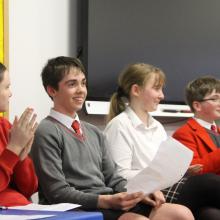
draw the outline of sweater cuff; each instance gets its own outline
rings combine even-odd
[[[7,149],[5,149],[0,156],[0,160],[2,165],[8,169],[10,170],[14,170],[13,169],[19,160],[19,157],[13,152]]]
[[[81,204],[82,204],[82,208],[89,209],[97,209],[98,201],[98,196],[100,195],[91,194],[89,195],[84,199],[82,199]]]

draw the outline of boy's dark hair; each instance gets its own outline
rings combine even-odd
[[[4,73],[6,71],[6,67],[0,62],[0,83],[3,79]]]
[[[47,63],[43,69],[41,74],[43,86],[47,92],[47,86],[50,86],[55,89],[58,90],[58,86],[59,82],[63,79],[66,74],[68,74],[71,68],[77,68],[85,74],[85,69],[83,65],[79,59],[70,57],[60,56],[55,58],[49,59]]]
[[[202,101],[206,95],[211,94],[215,89],[215,92],[220,93],[220,80],[217,79],[212,76],[208,75],[206,76],[201,77],[189,82],[186,87],[185,92],[186,101],[187,103],[190,107],[192,112],[194,112],[193,103],[195,101]]]

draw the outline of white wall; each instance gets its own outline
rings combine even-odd
[[[20,115],[27,106],[32,107],[35,109],[38,115],[38,121],[47,115],[50,107],[52,103],[45,93],[41,82],[40,73],[43,66],[49,58],[61,55],[67,56],[70,55],[75,56],[77,47],[77,0],[9,0],[9,67],[11,79],[11,88],[13,95],[10,101],[9,114],[9,119],[11,122],[16,114]]]

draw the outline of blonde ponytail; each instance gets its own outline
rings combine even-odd
[[[123,99],[122,95],[121,95],[117,92],[115,92],[111,97],[110,101],[110,105],[109,112],[107,118],[107,122],[108,122],[116,116],[125,110],[126,106],[126,105]]]

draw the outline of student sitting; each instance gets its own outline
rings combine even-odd
[[[20,118],[16,117],[12,125],[9,122],[6,118],[0,117],[0,206],[10,206],[25,205],[30,203],[29,199],[32,194],[37,190],[38,185],[37,178],[35,174],[34,167],[32,161],[28,156],[29,151],[30,151],[34,135],[37,125],[35,121],[36,117],[36,114],[32,115],[34,110],[28,107],[21,116]],[[3,112],[8,110],[8,106],[9,100],[12,94],[10,90],[10,83],[9,74],[4,65],[0,62],[0,111]]]
[[[136,63],[128,66],[121,74],[118,81],[118,90],[112,95],[109,114],[108,116],[109,122],[106,127],[104,133],[109,144],[109,148],[113,158],[117,165],[119,175],[127,179],[131,179],[142,170],[150,164],[157,152],[158,148],[162,141],[166,140],[167,135],[162,124],[150,115],[151,112],[156,110],[160,101],[164,98],[163,89],[165,81],[165,75],[162,70],[154,66],[142,63]],[[206,175],[199,175],[182,178],[177,184],[163,191],[168,202],[173,202],[185,205],[192,211],[196,219],[210,219],[208,220],[220,219],[220,177],[212,174]],[[196,165],[189,168],[190,174],[196,174],[202,169],[200,165]]]
[[[194,114],[194,117],[190,119],[173,134],[173,137],[181,142],[186,146],[191,149],[194,153],[193,157],[192,164],[202,164],[203,166],[201,173],[214,173],[220,175],[220,129],[216,125],[215,120],[220,119],[220,80],[216,79],[211,76],[205,76],[196,79],[188,83],[185,91],[187,104],[190,106],[191,110]]]
[[[104,219],[108,219],[112,220],[117,219],[134,220],[138,219],[167,220],[190,220],[194,219],[189,209],[183,206],[164,203],[164,199],[160,193],[155,193],[148,197],[141,192],[129,194],[125,191],[126,180],[116,174],[115,166],[108,152],[108,148],[103,135],[96,127],[79,119],[77,112],[81,110],[87,94],[85,71],[80,61],[74,58],[68,57],[57,57],[48,61],[42,72],[42,79],[44,87],[53,102],[53,106],[48,117],[41,121],[36,133],[32,149],[32,154],[39,180],[40,190],[39,194],[41,203],[48,204],[63,202],[76,203],[82,205],[82,210],[99,211],[103,213]]]

